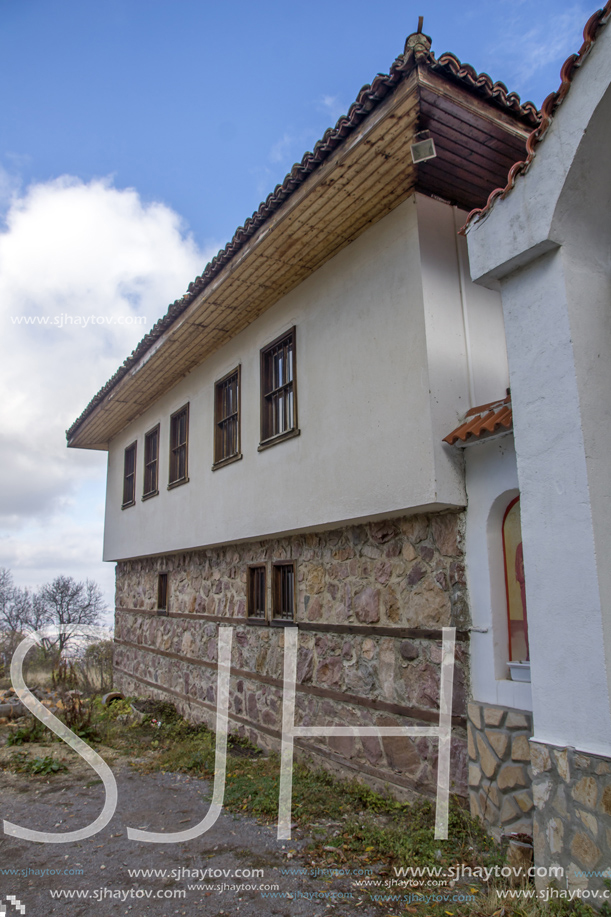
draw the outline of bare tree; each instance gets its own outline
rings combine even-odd
[[[5,656],[5,662],[11,657],[17,645],[25,633],[33,627],[33,608],[32,595],[28,589],[22,589],[14,585],[12,573],[8,568],[0,568],[0,632],[2,647],[2,651]]]
[[[67,632],[60,633],[56,638],[50,638],[47,648],[56,647],[60,656],[68,645],[79,635],[79,627],[83,625],[96,625],[100,623],[102,614],[107,610],[99,587],[94,581],[77,582],[71,577],[59,575],[52,582],[43,586],[33,598],[33,607],[40,623],[68,628]]]

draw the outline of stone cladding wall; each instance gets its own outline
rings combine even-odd
[[[531,742],[531,754],[535,811],[534,820],[534,853],[536,866],[560,866],[564,868],[564,879],[556,880],[559,887],[573,889],[605,890],[604,878],[611,878],[611,760],[581,753],[572,748],[559,748]],[[537,885],[546,885],[545,880],[537,878]],[[590,904],[596,903],[593,899],[583,898]]]
[[[472,815],[481,819],[495,837],[516,832],[533,835],[533,795],[531,787],[529,738],[532,734],[532,715],[526,712],[478,703],[469,703],[468,711],[469,796]]]
[[[296,621],[299,631],[296,722],[305,725],[409,725],[438,723],[442,626],[458,628],[455,661],[451,779],[453,792],[467,795],[466,688],[468,681],[468,611],[462,547],[463,514],[416,516],[213,549],[122,562],[117,565],[115,655],[116,683],[126,693],[170,698],[187,717],[214,725],[218,627],[234,625],[230,695],[230,728],[264,748],[279,749],[281,722],[284,626],[254,624],[246,617],[248,564],[285,560],[296,561],[297,595]],[[334,771],[362,778],[375,787],[387,787],[407,799],[415,793],[434,794],[436,785],[437,740],[426,738],[331,737],[296,740],[296,747]],[[156,614],[158,573],[168,572],[169,600],[167,617]]]

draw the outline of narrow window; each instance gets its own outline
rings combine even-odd
[[[241,458],[240,449],[240,366],[215,384],[215,432],[214,455],[214,468]]]
[[[259,449],[275,442],[298,434],[297,421],[296,365],[296,330],[294,326],[289,333],[277,339],[261,351],[261,441]]]
[[[158,575],[158,593],[157,610],[161,613],[167,613],[168,607],[168,573],[162,573]]]
[[[293,562],[288,563],[278,563],[274,564],[273,573],[273,618],[278,619],[292,621],[294,620],[295,601],[295,566]]]
[[[124,458],[124,471],[123,494],[122,509],[134,505],[135,501],[136,448],[138,443],[134,442],[125,449]]]
[[[249,567],[248,575],[248,617],[262,619],[266,619],[266,569],[265,565]]]
[[[171,416],[170,427],[170,452],[169,487],[184,483],[188,480],[187,474],[188,444],[189,405],[186,405]]]
[[[158,494],[158,466],[159,436],[160,428],[158,424],[154,429],[150,431],[145,435],[144,453],[144,480],[143,499]]]
[[[509,640],[509,661],[529,661],[528,625],[527,618],[524,571],[519,496],[508,505],[503,521],[502,529],[505,570]]]

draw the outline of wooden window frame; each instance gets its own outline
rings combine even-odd
[[[297,593],[297,565],[295,561],[280,560],[272,563],[272,580],[271,585],[272,591],[271,614],[270,624],[278,626],[288,626],[295,625],[296,621]],[[283,597],[282,592],[283,585],[281,581],[282,575],[281,570],[288,567],[292,568],[293,583],[292,594],[292,612],[290,618],[285,616],[278,612],[283,610],[281,607],[285,597]]]
[[[189,419],[190,409],[190,405],[188,402],[170,416],[169,456],[168,489],[183,485],[189,481],[188,472]],[[173,445],[173,439],[175,424],[183,413],[186,415],[186,422],[185,439],[184,443]],[[179,449],[184,447],[185,451],[184,476],[174,479],[171,477],[175,470],[174,466],[177,461],[176,454]]]
[[[143,480],[143,489],[142,500],[146,500],[159,494],[159,458],[160,436],[160,424],[158,424],[144,435],[144,457]],[[154,460],[147,459],[148,449],[147,449],[150,438],[156,434],[156,456]],[[154,465],[155,466],[154,473],[154,487],[149,490],[146,490],[149,469]]]
[[[136,479],[137,445],[137,441],[135,441],[125,448],[124,453],[123,493],[122,504],[122,509],[134,506],[136,502]],[[129,474],[127,470],[128,464],[128,453],[133,452],[133,469]],[[128,484],[128,479],[131,490],[131,498],[126,499]]]
[[[260,350],[260,413],[261,419],[260,440],[258,452],[287,439],[300,435],[298,424],[297,399],[297,359],[296,326],[293,327],[279,336]],[[291,337],[292,369],[292,379],[274,389],[271,377],[273,351]],[[292,393],[292,406],[293,426],[276,433],[270,432],[273,428],[273,396],[289,389]]]
[[[212,466],[213,471],[239,460],[242,459],[241,446],[241,365],[239,365],[215,382],[214,395],[214,462]],[[233,415],[236,419],[236,451],[229,455],[223,455],[223,427]],[[236,399],[237,403],[236,408],[232,415],[222,415],[223,405],[223,393],[225,385],[236,375]]]
[[[158,573],[157,596],[157,614],[161,616],[168,616],[169,592],[169,578],[167,572]]]
[[[249,624],[256,625],[266,625],[269,623],[268,578],[268,564],[266,562],[249,564],[247,570],[247,620]],[[255,614],[253,610],[255,603],[255,571],[262,570],[264,577],[263,589],[264,593],[264,611],[263,615]]]

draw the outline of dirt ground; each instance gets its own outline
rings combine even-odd
[[[319,917],[327,915],[375,917],[380,913],[359,892],[357,875],[319,874],[303,850],[308,839],[298,833],[291,841],[277,841],[275,826],[260,825],[252,819],[223,812],[211,831],[188,843],[156,844],[129,841],[126,826],[154,831],[179,831],[200,821],[206,814],[211,786],[204,780],[181,774],[159,773],[143,774],[110,749],[98,749],[118,779],[119,802],[114,817],[102,832],[82,842],[51,844],[30,842],[0,834],[0,914],[41,917],[50,913],[67,917],[135,915],[139,917],[175,917],[203,915]],[[21,826],[49,831],[75,830],[92,822],[102,810],[105,790],[94,772],[64,746],[57,749],[29,744],[27,750],[29,756],[54,754],[69,762],[69,771],[48,776],[0,771],[1,817]],[[20,748],[0,748],[0,765]],[[148,876],[132,874],[137,869],[158,871]]]

